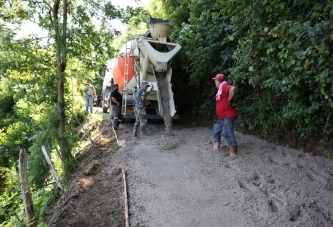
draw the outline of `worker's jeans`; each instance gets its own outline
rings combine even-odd
[[[112,106],[112,110],[114,114],[113,121],[113,126],[115,127],[119,127],[119,120],[121,113],[121,106],[113,105]]]
[[[137,129],[140,124],[140,133],[144,132],[146,128],[147,122],[147,117],[146,110],[145,108],[139,109],[141,108],[136,108],[135,107],[134,112],[136,119],[134,126],[134,130]]]
[[[85,95],[86,108],[86,112],[88,112],[88,107],[90,107],[90,111],[92,114],[93,110],[92,112],[93,100],[93,96],[91,95]]]
[[[220,142],[221,140],[221,133],[222,131],[223,135],[227,142],[229,146],[237,146],[237,143],[234,134],[234,123],[235,117],[231,117],[221,120],[217,120],[217,121],[214,125],[212,130],[213,132],[214,142]]]

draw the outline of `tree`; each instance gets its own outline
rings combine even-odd
[[[59,124],[59,142],[62,159],[66,160],[70,157],[70,153],[68,151],[67,142],[65,136],[65,111],[64,88],[64,75],[66,67],[67,58],[66,57],[67,52],[66,47],[67,32],[68,4],[67,0],[63,0],[63,10],[62,23],[60,22],[58,17],[60,2],[60,0],[56,0],[53,5],[52,10],[50,9],[52,13],[55,42],[57,64],[58,84],[57,88],[58,90],[58,102]]]
[[[301,1],[245,1],[207,0],[199,1],[153,0],[150,13],[156,17],[166,17],[173,20],[172,36],[180,42],[182,49],[174,60],[174,74],[181,73],[172,84],[176,85],[181,82],[183,86],[173,90],[180,94],[180,100],[187,95],[186,91],[195,89],[199,91],[200,97],[193,95],[191,99],[192,103],[187,109],[194,109],[207,118],[215,119],[213,107],[215,88],[207,81],[218,72],[225,73],[229,82],[237,86],[238,109],[240,114],[238,121],[239,126],[244,129],[261,131],[263,136],[268,133],[275,136],[282,141],[286,135],[293,136],[295,142],[310,138],[316,138],[322,141],[318,143],[320,150],[330,146],[333,131],[331,120],[333,93],[332,63],[331,55],[333,50],[332,33],[333,26],[332,19],[332,1],[325,2],[300,0]],[[190,78],[187,82],[183,77]]]
[[[9,19],[5,22],[18,23],[22,23],[23,20],[35,21],[38,25],[49,33],[48,42],[42,49],[55,50],[55,59],[50,61],[55,63],[56,67],[55,73],[57,74],[57,91],[58,127],[58,141],[63,160],[70,159],[71,155],[66,136],[66,121],[65,84],[67,75],[72,73],[66,72],[66,68],[68,59],[77,58],[82,62],[87,64],[86,68],[94,68],[96,71],[112,53],[112,49],[110,45],[115,31],[107,23],[109,18],[114,18],[120,15],[120,9],[117,9],[107,2],[57,0],[53,1],[49,0],[41,1],[21,1],[4,4],[3,7],[9,9],[16,9],[17,14],[8,13],[5,18]],[[94,22],[99,16],[100,22],[99,27],[93,26]],[[33,36],[33,39],[40,43],[41,39]],[[68,25],[68,15],[72,19]],[[11,68],[9,64],[7,68]]]
[[[89,77],[94,79],[96,72],[115,54],[111,43],[118,32],[113,29],[109,20],[120,17],[122,10],[113,6],[109,1],[101,1],[39,0],[33,1],[23,0],[13,1],[0,2],[0,25],[1,29],[0,38],[0,100],[4,102],[0,109],[0,162],[4,166],[5,170],[17,165],[19,148],[26,149],[28,153],[29,177],[34,194],[48,182],[49,175],[45,161],[41,155],[40,149],[41,145],[45,145],[47,149],[54,152],[59,145],[64,161],[67,175],[73,166],[72,158],[72,151],[80,137],[74,131],[77,124],[70,115],[68,109],[84,118],[84,114],[82,110],[80,93],[83,88],[82,81]],[[6,184],[0,190],[6,192],[0,197],[1,201],[6,200],[6,208],[1,216],[0,222],[13,216],[22,207],[17,205],[21,203],[18,197],[12,197],[11,187],[17,183],[9,180],[9,176],[5,176]],[[27,22],[36,24],[48,34],[44,38],[34,34],[24,38],[15,36],[20,26],[24,26]],[[14,198],[8,202],[8,198]],[[42,213],[38,209],[37,214]]]

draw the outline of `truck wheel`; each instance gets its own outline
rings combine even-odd
[[[103,113],[107,113],[108,108],[107,107],[103,107]]]

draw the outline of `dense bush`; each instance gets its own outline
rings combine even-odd
[[[296,138],[305,139],[317,137],[327,141],[332,135],[332,125],[330,117],[333,106],[333,77],[331,73],[333,65],[332,53],[333,45],[331,38],[333,27],[332,21],[333,13],[332,3],[301,1],[294,2],[276,1],[257,1],[250,4],[238,5],[238,10],[247,16],[233,15],[234,33],[240,33],[238,49],[234,54],[235,63],[231,70],[232,81],[238,85],[240,90],[244,90],[240,107],[244,124],[251,128],[261,128],[265,131],[273,132],[279,135],[292,134]],[[253,119],[245,122],[244,119]]]
[[[282,1],[278,0],[268,1],[249,1],[205,0],[201,1],[187,0],[181,2],[173,0],[154,0],[154,5],[159,5],[158,9],[163,9],[165,13],[151,12],[171,19],[175,18],[172,35],[182,44],[182,50],[173,66],[178,69],[182,68],[181,75],[174,71],[173,84],[181,83],[188,77],[188,85],[174,92],[182,99],[189,96],[189,91],[193,91],[190,96],[191,107],[187,108],[187,112],[194,110],[194,114],[200,114],[201,118],[206,119],[210,116],[214,119],[214,96],[216,89],[210,79],[217,73],[225,73],[229,82],[237,87],[237,102],[240,115],[238,125],[244,129],[269,134],[281,139],[286,136],[291,136],[296,142],[300,140],[308,140],[319,141],[318,148],[323,150],[332,146],[332,139],[333,127],[331,118],[333,105],[333,77],[332,72],[333,32],[333,1]]]

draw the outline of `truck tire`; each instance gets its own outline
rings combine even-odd
[[[107,107],[103,106],[103,113],[107,113],[108,109]]]

